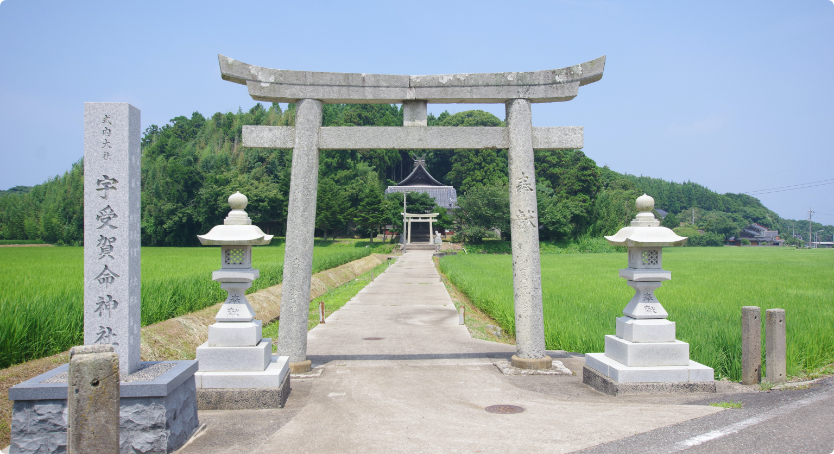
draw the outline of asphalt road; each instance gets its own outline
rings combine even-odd
[[[715,402],[742,402],[742,409],[730,409],[711,415],[669,426],[580,451],[584,454],[623,453],[707,453],[711,454],[730,453],[818,453],[829,454],[834,452],[834,378],[827,378],[806,389],[792,390],[773,390],[769,392],[726,394],[688,403],[692,405],[703,405]]]

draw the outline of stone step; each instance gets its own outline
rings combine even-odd
[[[639,343],[631,342],[608,334],[605,338],[605,356],[629,367],[687,366],[690,362],[689,357],[689,344],[681,341],[665,342],[643,342]]]
[[[428,243],[411,243],[413,244],[408,244],[406,247],[406,251],[423,250],[429,250],[433,251],[437,249],[437,245]]]

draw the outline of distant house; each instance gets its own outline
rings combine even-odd
[[[770,230],[767,228],[758,224],[753,224],[742,229],[738,237],[730,237],[728,240],[728,244],[737,246],[741,246],[741,240],[745,239],[749,241],[751,246],[780,246],[785,242],[778,237],[778,230]]]

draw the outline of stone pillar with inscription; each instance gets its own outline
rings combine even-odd
[[[188,440],[199,425],[195,377],[198,361],[140,361],[140,217],[141,213],[140,198],[140,111],[127,103],[84,103],[84,340],[85,346],[73,348],[74,352],[112,351],[118,355],[118,374],[114,385],[112,371],[94,367],[100,382],[106,378],[109,383],[93,384],[92,394],[108,397],[110,409],[106,423],[84,408],[69,413],[71,393],[84,393],[82,382],[90,378],[71,373],[67,363],[9,388],[9,399],[14,401],[11,434],[11,452],[22,454],[66,453],[68,446],[67,417],[74,414],[71,424],[86,420],[81,429],[85,438],[96,432],[115,434],[118,449],[92,441],[101,452],[174,452]],[[75,395],[72,406],[80,402]],[[44,414],[58,416],[44,419]],[[97,398],[83,400],[95,403]]]
[[[655,199],[645,194],[637,199],[636,206],[639,212],[629,226],[623,228],[614,235],[605,237],[611,245],[628,247],[628,268],[619,271],[619,276],[627,280],[627,284],[635,290],[635,294],[623,311],[624,316],[616,319],[616,335],[605,335],[605,353],[588,353],[585,358],[586,362],[583,372],[583,382],[603,392],[614,395],[639,392],[715,392],[712,369],[689,359],[689,344],[676,340],[676,323],[668,320],[667,313],[654,294],[663,282],[671,279],[671,272],[662,269],[662,246],[682,246],[687,238],[679,236],[669,229],[661,226],[652,213]]]
[[[525,99],[514,99],[506,102],[506,113],[509,142],[508,156],[509,160],[510,199],[513,269],[514,302],[517,348],[517,354],[512,357],[512,366],[528,369],[544,370],[552,368],[552,359],[545,354],[542,299],[536,190],[532,136],[531,102]]]
[[[111,344],[119,357],[120,373],[123,377],[135,371],[140,365],[140,169],[140,110],[126,103],[85,103],[84,206],[84,344]]]

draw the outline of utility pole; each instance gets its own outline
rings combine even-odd
[[[692,209],[692,224],[694,227],[695,223],[695,211],[693,207]]]
[[[809,209],[809,248],[811,248],[813,240],[812,231],[812,222],[811,222],[813,210]]]

